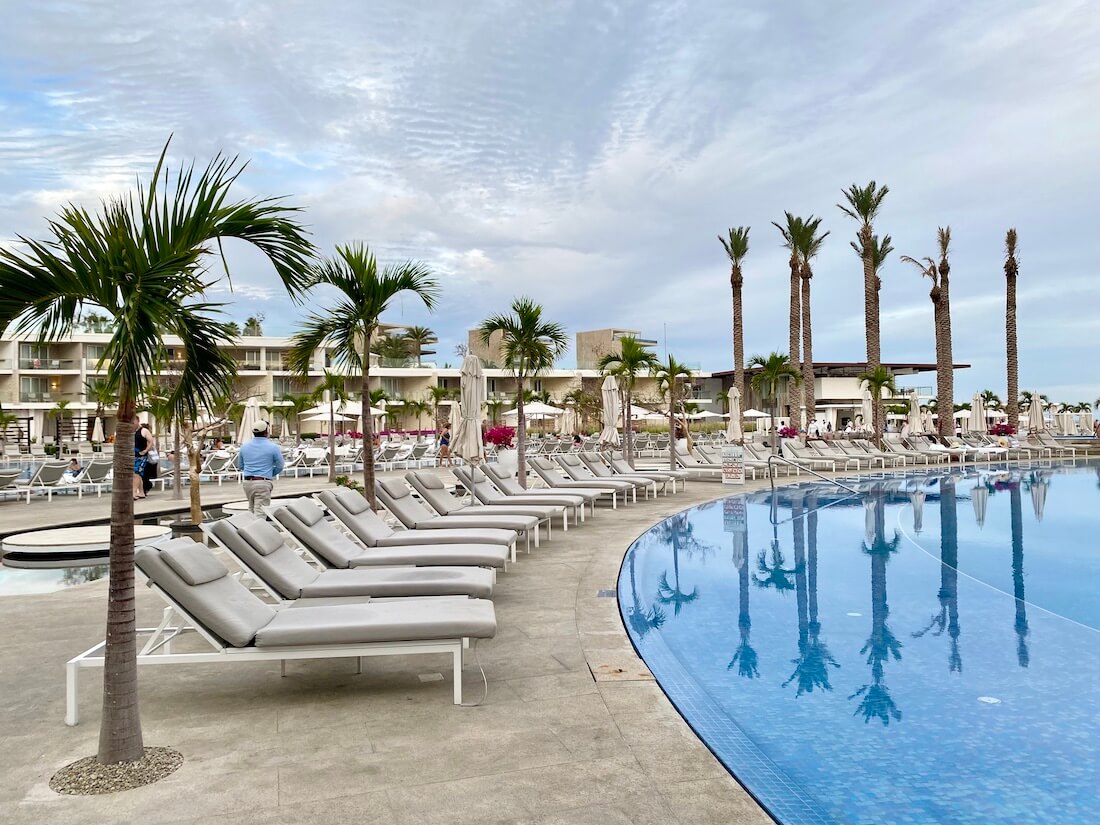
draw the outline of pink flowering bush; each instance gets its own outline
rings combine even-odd
[[[500,448],[513,448],[516,428],[505,426],[497,426],[486,429],[484,440],[488,443]]]
[[[784,426],[778,431],[781,438],[794,438],[798,436],[798,428],[791,426]]]
[[[990,429],[990,434],[996,436],[1010,436],[1016,434],[1016,428],[1012,425],[1008,423],[996,423]]]

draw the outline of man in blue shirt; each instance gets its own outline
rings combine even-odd
[[[270,504],[274,479],[283,471],[284,463],[281,449],[268,438],[269,424],[261,419],[253,428],[253,439],[241,447],[239,457],[244,480],[243,486],[249,505],[249,510],[254,514],[263,515],[262,508]]]

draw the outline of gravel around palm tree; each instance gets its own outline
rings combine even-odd
[[[381,316],[396,296],[407,292],[419,299],[429,311],[434,310],[439,289],[437,281],[431,270],[423,263],[409,261],[380,268],[374,255],[364,243],[353,243],[336,247],[336,256],[323,260],[310,269],[309,282],[311,286],[325,285],[335,288],[339,294],[336,303],[321,313],[311,313],[295,337],[286,359],[292,372],[305,376],[309,371],[315,350],[331,345],[336,364],[361,373],[361,398],[364,406],[363,415],[364,466],[363,473],[364,494],[373,510],[377,509],[374,487],[375,468],[371,446],[373,422],[368,408],[370,395],[370,343],[378,330]],[[336,470],[333,462],[330,475]]]
[[[521,297],[513,301],[510,314],[500,314],[489,317],[478,327],[483,344],[488,346],[494,334],[500,333],[500,350],[507,366],[517,381],[517,423],[516,444],[518,455],[517,478],[522,487],[527,487],[525,451],[526,444],[525,399],[526,381],[553,367],[555,362],[566,352],[569,343],[563,325],[543,319],[543,308],[529,298]]]
[[[237,238],[251,244],[271,262],[284,286],[295,296],[305,287],[304,273],[313,250],[297,219],[297,211],[274,199],[229,200],[231,188],[244,168],[234,159],[216,156],[198,176],[189,164],[173,178],[164,168],[167,144],[146,187],[104,202],[96,214],[69,204],[49,223],[50,239],[42,241],[19,237],[20,248],[0,247],[0,329],[12,324],[17,332],[36,335],[42,341],[67,339],[84,309],[103,311],[113,319],[103,354],[104,376],[118,400],[114,477],[125,480],[133,474],[132,423],[138,393],[157,375],[169,336],[179,336],[183,357],[179,376],[170,396],[173,408],[195,416],[200,408],[230,386],[236,367],[224,344],[230,335],[220,307],[204,297],[216,281],[205,270],[206,255],[218,249],[220,238]],[[138,702],[134,548],[134,503],[129,484],[114,484],[111,496],[110,582],[108,596],[103,709],[97,761],[112,764],[139,760],[144,752]]]

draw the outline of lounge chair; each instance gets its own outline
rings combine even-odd
[[[859,445],[847,440],[833,442],[834,448],[838,449],[845,454],[859,458],[869,458],[880,463],[881,468],[885,469],[888,463],[891,467],[905,466],[906,460],[904,456],[885,452],[875,449],[870,445]]]
[[[676,478],[667,473],[645,472],[635,470],[625,461],[619,463],[620,470],[616,470],[604,463],[602,455],[596,452],[577,453],[576,457],[596,478],[620,478],[624,481],[635,481],[646,486],[646,496],[649,496],[649,484],[653,489],[653,496],[657,496],[659,492],[669,495],[669,484],[672,484],[672,493],[676,492]]]
[[[0,494],[5,494],[9,492],[16,492],[18,480],[22,477],[23,469],[15,468],[13,469],[0,469]],[[17,498],[19,493],[17,491]]]
[[[934,445],[924,436],[913,436],[903,442],[915,451],[931,455],[936,455],[947,456],[949,461],[952,456],[959,459],[960,463],[964,464],[967,456],[970,450],[966,448],[962,448],[946,447],[938,443]]]
[[[540,527],[545,523],[550,537],[551,519],[560,513],[541,508],[531,507],[487,507],[469,504],[461,501],[449,492],[439,477],[429,472],[413,472],[405,474],[405,479],[428,505],[443,517],[479,519],[510,519],[510,522],[487,523],[483,526],[500,526],[526,532],[529,537],[533,533],[536,547],[540,546]]]
[[[1057,441],[1049,432],[1043,431],[1034,434],[1035,442],[1041,447],[1050,451],[1051,458],[1056,455],[1063,456],[1069,454],[1074,461],[1076,458],[1077,448]]]
[[[65,481],[64,476],[68,469],[68,462],[46,461],[39,465],[26,482],[16,484],[14,488],[17,493],[21,495],[25,493],[28,505],[33,493],[46,492],[48,502],[52,500],[52,496],[55,491],[62,492],[77,492],[78,498],[82,498],[82,491],[78,483]]]
[[[617,509],[617,504],[620,493],[625,498],[628,492],[633,489],[633,485],[602,483],[586,484],[563,475],[555,464],[548,459],[539,457],[528,462],[528,466],[535,473],[551,492],[571,494],[575,492],[584,495],[590,495],[598,493],[600,497],[610,497],[613,509]],[[493,466],[496,477],[500,478],[506,475]],[[517,486],[519,481],[511,479]]]
[[[219,487],[226,478],[232,479],[237,478],[240,474],[234,466],[235,456],[227,453],[215,452],[207,456],[199,472],[200,482],[205,476],[217,481]]]
[[[97,497],[101,497],[103,490],[111,488],[111,474],[113,467],[113,459],[101,459],[94,459],[86,466],[76,482],[81,489],[90,488],[96,492]]]
[[[812,449],[805,447],[797,438],[781,438],[781,442],[783,456],[791,461],[813,470],[828,470],[836,472],[836,458],[826,458],[817,454]]]
[[[489,544],[503,547],[510,551],[513,561],[517,535],[515,531],[495,528],[413,529],[395,530],[370,508],[365,498],[357,492],[344,487],[336,487],[316,493],[315,498],[331,513],[342,528],[367,548],[378,548],[446,544]]]
[[[159,546],[139,547],[134,558],[149,587],[168,603],[159,627],[139,630],[138,634],[151,634],[137,655],[137,664],[165,664],[282,661],[298,659],[345,658],[422,653],[446,653],[452,656],[455,704],[461,704],[462,654],[464,643],[495,636],[496,622],[492,602],[481,599],[423,599],[319,605],[297,602],[287,606],[266,604],[239,582],[207,547],[184,537]],[[104,667],[103,641],[66,663],[66,725],[76,725],[79,720],[77,701],[79,673],[82,668]],[[191,628],[211,645],[212,650],[199,653],[172,652],[171,641]]]
[[[929,466],[932,462],[942,463],[949,460],[950,456],[946,454],[916,451],[905,446],[900,440],[887,437],[883,440],[883,445],[887,453],[901,457],[905,462],[914,464],[922,462]],[[868,441],[861,439],[857,439],[852,443],[869,453],[876,448]]]
[[[412,496],[411,492],[402,479],[376,479],[376,497],[409,530],[433,530],[463,528],[493,528],[512,531],[514,535],[525,534],[530,550],[531,532],[537,529],[537,520],[533,517],[522,517],[498,515],[460,515],[450,516],[438,515]]]
[[[742,453],[744,469],[752,474],[752,480],[756,479],[758,471],[767,474],[767,462],[753,458],[744,447]],[[711,464],[720,467],[722,462],[721,448],[716,446],[696,445],[696,453],[704,458]]]
[[[713,481],[722,479],[722,467],[698,459],[695,455],[688,453],[681,453],[677,451],[675,456],[678,467],[687,472],[695,479]]]
[[[808,440],[805,446],[817,455],[828,460],[832,460],[838,463],[842,462],[846,469],[854,465],[855,469],[872,469],[876,463],[885,469],[885,459],[878,456],[873,456],[860,450],[853,453],[848,451],[842,450],[839,446],[819,440]]]
[[[555,456],[555,460],[563,472],[575,481],[591,486],[612,485],[625,494],[629,493],[633,501],[637,502],[637,491],[640,486],[648,493],[650,482],[604,477],[597,477],[579,460],[579,453],[573,453]]]
[[[541,513],[561,516],[563,531],[568,531],[569,515],[573,515],[575,524],[579,524],[582,518],[584,500],[575,496],[572,501],[553,500],[549,498],[515,497],[508,496],[499,490],[482,470],[476,467],[454,468],[454,474],[460,484],[478,500],[481,505],[495,508],[506,507],[510,510],[521,508],[536,516]]]
[[[477,566],[397,567],[374,565],[351,565],[319,570],[304,559],[287,543],[285,535],[266,520],[250,513],[239,513],[229,518],[203,524],[200,528],[227,552],[278,601],[314,598],[353,597],[387,598],[417,596],[462,596],[486,598],[492,594],[494,572]],[[298,521],[302,529],[291,529],[290,533],[317,558],[323,556],[313,548],[327,548],[333,537],[315,529],[316,525]],[[346,542],[350,540],[324,519],[322,510],[314,502],[304,501],[337,538]],[[288,507],[274,507],[272,515],[285,515],[290,512]],[[402,553],[412,557],[409,548],[402,548]],[[301,541],[300,534],[307,537],[308,544]],[[286,527],[286,522],[278,518],[279,525]]]
[[[596,501],[606,493],[602,491],[577,489],[567,491],[557,491],[539,488],[525,489],[521,486],[516,478],[502,471],[494,465],[486,464],[479,468],[493,485],[504,495],[519,501],[529,500],[534,503],[550,503],[579,508],[580,521],[584,521],[586,517],[585,508],[586,503],[590,513],[594,511]]]

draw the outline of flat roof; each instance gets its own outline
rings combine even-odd
[[[814,361],[814,368],[815,375],[826,377],[832,376],[841,377],[853,377],[866,370],[867,366],[866,362],[832,362]],[[935,372],[937,368],[936,363],[904,362],[883,362],[883,365],[897,375],[908,375],[926,372]],[[734,376],[734,370],[713,371],[710,376],[721,378]],[[954,363],[953,369],[968,369],[971,365],[963,363]],[[746,372],[754,372],[757,368],[746,367]]]

